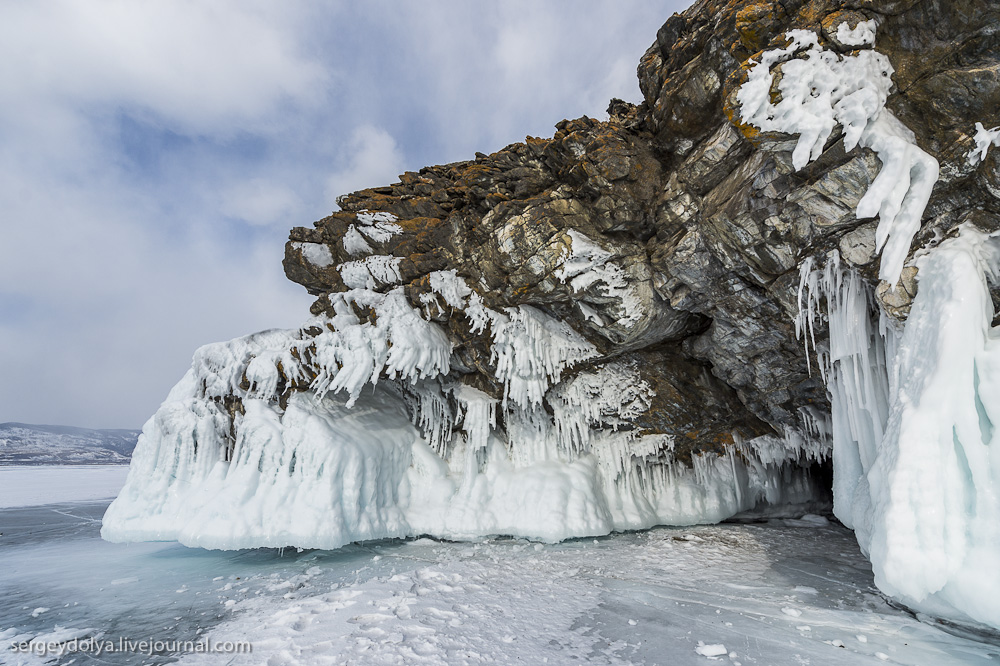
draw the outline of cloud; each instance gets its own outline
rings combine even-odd
[[[143,422],[185,370],[197,346],[266,328],[296,326],[308,316],[309,295],[282,275],[281,260],[288,229],[328,215],[340,194],[393,181],[405,170],[472,157],[475,150],[493,151],[528,134],[546,136],[562,117],[601,116],[610,96],[639,99],[633,69],[663,20],[684,3],[654,5],[641,0],[481,4],[455,0],[435,0],[419,3],[294,0],[275,4],[264,0],[55,0],[0,3],[0,369],[0,420],[133,428]]]
[[[0,24],[0,61],[7,63],[0,79],[0,94],[7,103],[5,115],[23,118],[23,109],[68,106],[80,111],[112,105],[155,115],[165,124],[191,132],[229,130],[249,124],[274,111],[284,99],[305,99],[324,84],[324,67],[299,53],[291,33],[296,26],[295,11],[269,11],[267,5],[223,0],[209,3],[192,0],[108,0],[96,3],[67,0],[42,3],[5,3]],[[293,10],[295,4],[281,5]]]
[[[326,200],[334,206],[338,196],[366,188],[397,181],[399,176],[403,171],[403,158],[394,138],[385,131],[369,125],[362,125],[353,131],[345,148],[346,162],[343,167],[331,174],[326,180]]]
[[[287,225],[291,223],[292,213],[300,210],[302,206],[299,198],[292,189],[287,186],[260,178],[256,178],[230,186],[221,195],[220,210],[223,214],[256,226],[261,226],[279,223]]]

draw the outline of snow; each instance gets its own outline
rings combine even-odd
[[[699,645],[695,649],[697,654],[707,657],[716,657],[728,655],[728,651],[724,644],[714,644],[706,645],[699,641]]]
[[[114,497],[124,485],[129,467],[122,465],[83,465],[75,466],[0,466],[0,508],[28,506],[56,503],[84,501]]]
[[[436,293],[441,295],[446,303],[451,307],[461,309],[466,307],[467,299],[473,292],[458,275],[455,269],[445,271],[435,271],[429,274],[430,288]]]
[[[838,25],[836,36],[838,41],[844,45],[853,46],[870,46],[874,44],[877,25],[875,19],[859,22],[852,30],[846,21]]]
[[[919,290],[901,334],[884,320],[875,326],[870,297],[857,275],[844,271],[834,259],[804,279],[824,295],[829,309],[830,342],[828,379],[833,407],[834,469],[834,512],[845,524],[854,528],[863,550],[869,554],[879,588],[913,608],[929,614],[1000,627],[1000,574],[986,563],[1000,560],[1000,460],[992,454],[1000,386],[993,378],[1000,372],[1000,330],[992,328],[993,306],[987,282],[1000,264],[995,241],[968,227],[958,237],[947,240],[918,259]]]
[[[185,653],[176,647],[151,658],[123,651],[100,654],[101,664],[165,663],[179,657],[182,664],[389,664],[393,663],[706,664],[698,646],[726,645],[725,664],[874,664],[889,656],[897,664],[991,663],[1000,656],[997,647],[945,632],[887,604],[873,584],[871,570],[850,532],[836,525],[792,527],[778,521],[767,524],[668,528],[546,545],[515,539],[484,539],[462,543],[427,540],[365,542],[334,551],[310,550],[197,551],[169,543],[121,545],[99,540],[97,533],[103,503],[73,507],[37,507],[0,511],[4,545],[0,552],[0,663],[46,664],[45,657],[5,650],[10,643],[95,638],[101,641],[160,639],[168,641],[252,642],[250,655]],[[67,653],[60,662],[88,663],[83,653]],[[799,618],[782,612],[786,608],[800,611]],[[33,618],[36,607],[51,609]]]
[[[346,262],[337,266],[337,270],[346,286],[351,289],[362,289],[373,290],[377,286],[392,285],[400,283],[399,265],[402,260],[401,258],[382,255],[373,255],[361,260]]]
[[[311,264],[320,268],[325,268],[329,266],[333,263],[333,258],[329,248],[325,244],[319,243],[293,242],[292,247],[299,250],[302,256]]]
[[[858,146],[874,149],[882,164],[882,169],[857,206],[857,218],[880,217],[876,233],[876,250],[882,252],[879,277],[894,285],[898,280],[913,237],[917,230],[939,172],[938,162],[916,145],[914,135],[884,107],[891,88],[893,69],[887,57],[869,47],[845,56],[820,48],[817,33],[805,29],[787,32],[789,46],[764,52],[760,61],[753,66],[738,93],[743,121],[765,131],[776,131],[800,135],[792,155],[794,169],[801,169],[820,156],[826,143],[838,125],[843,129],[845,150],[849,152]],[[853,33],[843,24],[837,29],[858,45],[874,43],[874,24],[860,24]],[[781,64],[780,101],[776,104],[770,99],[775,67]]]
[[[361,211],[356,214],[354,224],[349,224],[341,242],[346,252],[351,256],[367,255],[374,252],[368,240],[377,243],[384,243],[403,231],[402,227],[396,223],[399,219],[390,213],[382,212]],[[332,256],[327,263],[321,265],[326,266],[332,263]]]
[[[352,256],[356,256],[362,254],[369,254],[373,251],[371,247],[354,225],[350,225],[342,240],[345,251]]]
[[[398,219],[395,215],[387,212],[380,212],[360,211],[357,215],[357,224],[355,228],[374,242],[383,243],[402,232],[403,228],[397,223]]]
[[[976,133],[974,139],[976,146],[968,153],[967,158],[970,165],[975,166],[982,162],[986,159],[990,147],[1000,145],[1000,127],[987,130],[980,121],[975,124]]]
[[[575,294],[580,294],[597,285],[602,297],[617,300],[616,310],[619,324],[629,329],[642,319],[643,313],[642,303],[622,267],[612,261],[612,253],[601,247],[596,242],[570,228],[567,233],[570,243],[570,252],[561,265],[555,272],[555,277],[564,283],[568,281]],[[600,326],[604,326],[604,320],[583,303],[578,302],[582,312]]]

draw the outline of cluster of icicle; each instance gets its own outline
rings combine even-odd
[[[880,217],[876,232],[876,250],[881,251],[880,278],[896,285],[939,171],[939,162],[916,145],[914,134],[885,108],[894,70],[887,57],[871,48],[875,40],[875,21],[860,23],[853,31],[846,22],[839,26],[838,35],[845,43],[863,48],[847,56],[821,48],[816,32],[794,29],[786,34],[790,46],[764,52],[759,62],[750,69],[747,82],[737,91],[743,121],[760,129],[799,135],[792,157],[794,167],[799,170],[820,156],[828,139],[838,125],[843,129],[844,149],[849,152],[858,146],[872,148],[882,163],[882,169],[856,207],[858,219]],[[771,98],[774,70],[779,65],[782,71],[778,86],[782,99],[776,105]]]
[[[829,331],[829,345],[815,350],[831,395],[834,474],[834,510],[838,518],[856,531],[859,542],[872,561],[877,584],[885,592],[926,613],[1000,626],[1000,517],[1000,443],[995,426],[1000,420],[1000,332],[992,327],[994,312],[987,281],[1000,264],[994,240],[972,229],[966,229],[919,259],[919,290],[904,328],[900,333],[878,309],[866,284],[854,271],[843,268],[834,252],[821,269],[806,261],[802,268],[799,324],[805,339],[816,348],[814,332],[824,318]]]
[[[675,461],[671,436],[643,433],[632,421],[649,409],[654,395],[634,364],[618,360],[598,362],[598,349],[570,326],[529,305],[494,310],[452,270],[429,275],[430,290],[415,307],[407,300],[390,257],[368,254],[400,229],[387,213],[364,213],[342,239],[346,250],[358,258],[337,267],[352,290],[331,296],[333,315],[314,318],[297,330],[273,330],[199,349],[191,368],[143,430],[126,486],[107,512],[102,533],[110,541],[169,540],[210,548],[285,546],[333,548],[354,541],[425,534],[457,539],[504,533],[553,541],[664,524],[716,522],[765,504],[810,503],[818,493],[806,464],[827,454],[822,433],[815,426],[741,443],[726,455],[695,456],[690,465]],[[452,346],[442,327],[428,316],[432,300],[467,319],[471,330],[487,338],[496,380],[504,388],[498,399],[461,382],[460,372],[452,370]],[[561,274],[572,281],[598,268],[614,278],[608,259],[577,239]],[[300,248],[307,260],[332,265],[324,246]],[[565,372],[585,360],[596,363],[586,371]]]

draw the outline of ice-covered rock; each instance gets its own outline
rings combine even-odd
[[[962,224],[988,234],[1000,229],[1000,169],[991,128],[1000,124],[999,8],[986,0],[860,2],[700,2],[666,20],[638,67],[642,104],[612,101],[607,122],[584,118],[560,122],[552,139],[529,138],[487,156],[402,174],[399,182],[343,196],[338,211],[307,228],[293,229],[285,251],[285,273],[317,298],[302,330],[268,332],[198,351],[192,369],[143,432],[130,480],[105,522],[109,538],[177,538],[202,545],[335,544],[365,535],[432,534],[454,537],[501,533],[556,539],[656,524],[719,520],[749,509],[762,516],[789,502],[818,506],[831,486],[838,518],[856,529],[886,591],[924,610],[1000,625],[1000,617],[970,572],[994,554],[989,463],[991,304],[1000,291],[982,282],[995,260],[974,229],[951,241]],[[308,481],[289,481],[309,466]]]

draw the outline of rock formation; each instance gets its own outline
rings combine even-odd
[[[638,106],[612,100],[607,123],[586,118],[558,123],[552,140],[530,138],[487,156],[401,175],[401,182],[343,196],[339,211],[309,227],[293,229],[286,249],[285,274],[317,297],[312,314],[332,313],[329,295],[349,289],[337,268],[360,258],[342,241],[360,211],[385,211],[396,217],[403,232],[369,244],[372,253],[399,258],[399,279],[375,283],[380,291],[403,284],[409,302],[446,327],[462,365],[456,376],[498,398],[502,392],[490,361],[488,335],[476,333],[440,299],[427,303],[431,272],[454,269],[494,309],[529,304],[569,324],[601,350],[599,356],[573,367],[579,371],[619,357],[638,359],[641,373],[676,390],[659,392],[641,427],[675,435],[685,452],[717,448],[733,430],[746,437],[802,426],[801,409],[829,411],[827,391],[818,375],[809,371],[802,341],[796,334],[801,261],[836,250],[876,287],[884,310],[902,321],[915,292],[915,268],[905,268],[899,285],[879,284],[874,221],[857,218],[856,208],[882,166],[875,152],[867,147],[846,151],[836,127],[817,159],[803,169],[793,168],[791,151],[798,137],[744,124],[736,94],[762,52],[784,46],[790,29],[815,30],[823,47],[844,55],[859,48],[839,42],[836,27],[876,20],[879,47],[896,69],[886,108],[915,132],[918,146],[939,161],[942,171],[909,254],[936,242],[967,220],[990,232],[998,227],[1000,173],[995,152],[977,168],[966,157],[972,148],[975,121],[998,121],[1000,72],[993,26],[1000,13],[993,3],[700,2],[667,20],[638,66],[644,102]],[[592,253],[571,276],[564,265],[576,238]],[[329,251],[329,260],[314,262],[308,251],[315,243]]]
[[[839,436],[861,466],[836,481],[845,522],[864,519],[847,507],[870,463],[855,422],[870,418],[878,434],[886,427],[893,383],[890,342],[905,323],[919,291],[918,257],[964,229],[1000,230],[1000,158],[988,128],[1000,123],[1000,8],[988,1],[701,0],[667,20],[639,64],[640,105],[611,100],[608,120],[563,120],[552,139],[530,138],[492,154],[401,175],[400,182],[344,195],[338,212],[290,235],[283,262],[287,276],[315,295],[311,320],[299,331],[266,333],[200,350],[192,370],[146,429],[132,473],[163,482],[153,491],[127,487],[105,521],[109,538],[172,538],[213,548],[264,545],[336,546],[352,539],[427,533],[455,537],[502,532],[552,539],[655,524],[720,520],[750,508],[821,501],[831,482],[820,467]],[[185,499],[154,530],[133,507],[175,491],[168,473],[224,490],[226,473],[213,465],[303,473],[303,464],[321,477],[334,465],[343,472],[314,520],[335,514],[342,527],[312,539],[308,522],[274,534],[259,522],[232,529],[232,538],[204,537],[205,504]],[[381,409],[405,452],[369,460],[360,431],[382,425],[347,414],[353,404],[362,414]],[[862,358],[876,377],[860,389],[845,388],[846,360]],[[864,547],[878,548],[878,526],[858,531]],[[1000,623],[996,610],[969,614],[982,622]],[[352,473],[373,486],[361,491],[343,480]],[[837,341],[853,330],[860,338],[850,349]],[[267,486],[287,498],[286,483],[257,481]],[[542,473],[558,461],[562,482]],[[327,426],[309,426],[319,413]],[[343,517],[349,503],[361,514]]]

